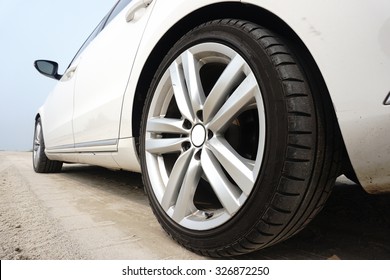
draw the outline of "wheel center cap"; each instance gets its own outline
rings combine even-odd
[[[194,126],[194,127],[191,134],[191,140],[194,146],[199,147],[203,145],[206,139],[206,130],[203,125],[199,124],[198,124]]]

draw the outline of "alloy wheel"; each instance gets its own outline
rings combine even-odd
[[[228,46],[218,43],[201,43],[184,50],[168,67],[158,83],[148,111],[145,138],[145,156],[148,175],[154,194],[161,207],[169,217],[182,227],[194,230],[206,230],[218,227],[232,218],[242,207],[254,188],[261,166],[265,144],[266,122],[262,94],[256,78],[249,65],[239,53]]]

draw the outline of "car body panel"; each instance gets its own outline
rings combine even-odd
[[[257,6],[272,13],[286,23],[297,35],[310,52],[324,79],[331,97],[349,157],[360,183],[369,191],[389,189],[390,175],[390,107],[383,104],[390,90],[390,3],[385,0],[380,0],[374,5],[368,1],[357,1],[348,0],[340,2],[335,0],[324,2],[318,1],[246,0],[244,1],[228,1]],[[153,0],[152,7],[142,12],[148,15],[140,18],[140,22],[145,21],[133,39],[142,39],[137,47],[127,38],[122,38],[117,34],[106,35],[104,29],[95,42],[86,51],[82,58],[99,54],[110,48],[114,48],[115,55],[109,52],[103,60],[110,64],[110,54],[114,60],[107,70],[117,65],[122,72],[117,76],[112,74],[103,75],[97,80],[91,78],[76,86],[76,90],[83,91],[88,89],[89,95],[82,97],[76,96],[76,103],[82,102],[83,107],[75,107],[75,122],[76,148],[80,151],[89,152],[82,155],[82,161],[109,167],[116,167],[139,172],[139,164],[131,126],[139,126],[132,121],[133,102],[140,76],[154,48],[167,32],[184,17],[203,7],[227,1],[179,1],[172,5],[166,0]],[[96,160],[95,151],[103,152],[92,147],[88,150],[77,148],[77,144],[92,143],[97,140],[116,140],[117,151],[109,149]],[[111,27],[125,34],[132,32],[132,22],[125,23],[123,10],[115,20]],[[97,61],[80,67],[79,78],[90,72],[96,71]],[[66,143],[60,141],[54,142],[53,132],[44,130],[45,136],[48,132],[51,143]],[[116,93],[111,95],[103,93],[110,91],[106,86],[113,86]],[[101,92],[103,97],[94,98],[94,91]],[[120,61],[122,53],[126,53],[124,62]],[[131,55],[125,52],[129,49],[135,50]],[[114,45],[113,42],[121,42],[120,46]],[[87,125],[92,130],[84,130]],[[112,81],[120,80],[119,84]],[[166,55],[162,53],[161,60]],[[103,160],[105,156],[110,159]],[[150,18],[146,24],[149,14]]]
[[[96,141],[110,141],[118,139],[120,118],[121,114],[123,97],[131,70],[143,32],[153,7],[152,6],[136,14],[136,18],[131,22],[127,22],[125,18],[128,7],[124,8],[97,36],[81,55],[81,59],[77,69],[77,79],[75,87],[74,114],[73,120],[75,145],[79,145],[79,151],[84,151],[83,148],[88,147],[88,143],[96,143]]]
[[[280,17],[294,30],[310,51],[316,62],[327,85],[336,113],[345,144],[352,164],[360,183],[369,191],[375,191],[385,184],[390,182],[390,107],[384,105],[384,100],[390,89],[390,2],[385,0],[376,1],[374,6],[370,1],[320,1],[275,1],[249,0],[244,2],[261,6]]]

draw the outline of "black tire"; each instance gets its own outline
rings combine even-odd
[[[40,173],[55,173],[60,172],[63,164],[63,162],[57,161],[52,160],[48,159],[45,153],[45,144],[43,135],[42,126],[40,118],[38,118],[35,123],[34,137],[33,146],[33,167],[35,172]]]
[[[174,45],[162,62],[154,77],[145,102],[140,131],[140,156],[144,183],[153,211],[163,228],[178,242],[187,248],[200,254],[217,257],[243,254],[266,247],[286,239],[301,230],[321,209],[329,195],[339,171],[339,136],[333,110],[329,101],[323,93],[327,89],[321,88],[305,73],[303,65],[290,50],[283,40],[270,31],[250,22],[230,19],[225,19],[206,23],[190,31]],[[241,111],[256,113],[251,117],[241,115],[248,113],[238,113],[228,127],[217,133],[211,129],[214,125],[206,124],[204,106],[201,111],[194,109],[194,119],[190,120],[180,107],[185,103],[174,98],[177,81],[169,83],[166,77],[174,80],[170,67],[184,72],[183,52],[206,48],[211,45],[210,54],[204,53],[199,78],[206,96],[214,86],[215,76],[219,79],[225,69],[220,69],[227,51],[218,52],[224,45],[242,57],[250,68],[248,73],[255,76],[262,100],[256,95],[252,104],[243,106]],[[223,160],[229,156],[214,153],[211,142],[218,136],[234,155],[241,155],[243,162],[252,160],[254,170],[259,162],[261,167],[258,172],[249,194],[243,197],[240,182],[226,169],[233,168]],[[215,174],[224,182],[237,188],[237,198],[245,200],[236,210],[230,213],[218,194],[216,180],[207,175],[214,174],[207,170],[210,166],[221,172]],[[162,145],[161,139],[168,142],[172,139],[183,140],[180,153],[176,155],[151,146],[157,140]],[[174,176],[181,180],[173,190],[178,194],[166,194],[163,184]],[[160,124],[168,125],[168,117],[181,122],[182,127],[176,124],[175,129],[161,129]],[[190,210],[182,206],[181,197],[190,197]],[[190,93],[191,82],[182,73],[182,82]],[[187,188],[187,180],[196,187],[190,194],[183,190]],[[264,105],[265,129],[262,134],[261,109]],[[179,172],[175,166],[184,166],[189,171]],[[195,169],[191,164],[197,160],[202,167]],[[235,85],[226,98],[230,98],[239,85]],[[201,136],[195,140],[195,127],[199,128],[196,133]],[[184,212],[175,216],[177,208]],[[215,51],[216,60],[209,58]],[[264,133],[264,145],[259,142]],[[228,218],[222,219],[225,212],[229,213]],[[259,150],[263,147],[264,151],[260,158]],[[191,156],[183,156],[192,149]],[[249,139],[256,138],[255,146]],[[208,161],[204,157],[213,159],[212,164]],[[181,217],[190,212],[191,217]],[[190,158],[187,163],[183,163],[185,158]],[[226,59],[228,65],[232,60]],[[203,174],[194,175],[197,171]]]

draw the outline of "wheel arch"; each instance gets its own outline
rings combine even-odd
[[[310,51],[302,40],[292,28],[288,24],[275,14],[261,7],[250,4],[246,4],[234,2],[221,2],[223,3],[212,4],[199,9],[187,15],[169,29],[159,41],[150,54],[141,72],[136,89],[132,111],[132,134],[135,138],[138,153],[138,141],[142,112],[147,92],[153,76],[162,60],[161,53],[167,53],[170,48],[183,36],[189,31],[199,25],[208,21],[226,18],[233,18],[243,20],[250,21],[271,30],[285,38],[291,48],[302,62],[305,66],[304,71],[310,75],[317,88],[320,88],[324,97],[327,101],[330,114],[335,116],[336,112],[332,102],[332,99],[323,76],[315,60]],[[350,173],[350,161],[344,145],[344,146],[345,161]],[[337,121],[338,130],[339,125]]]

